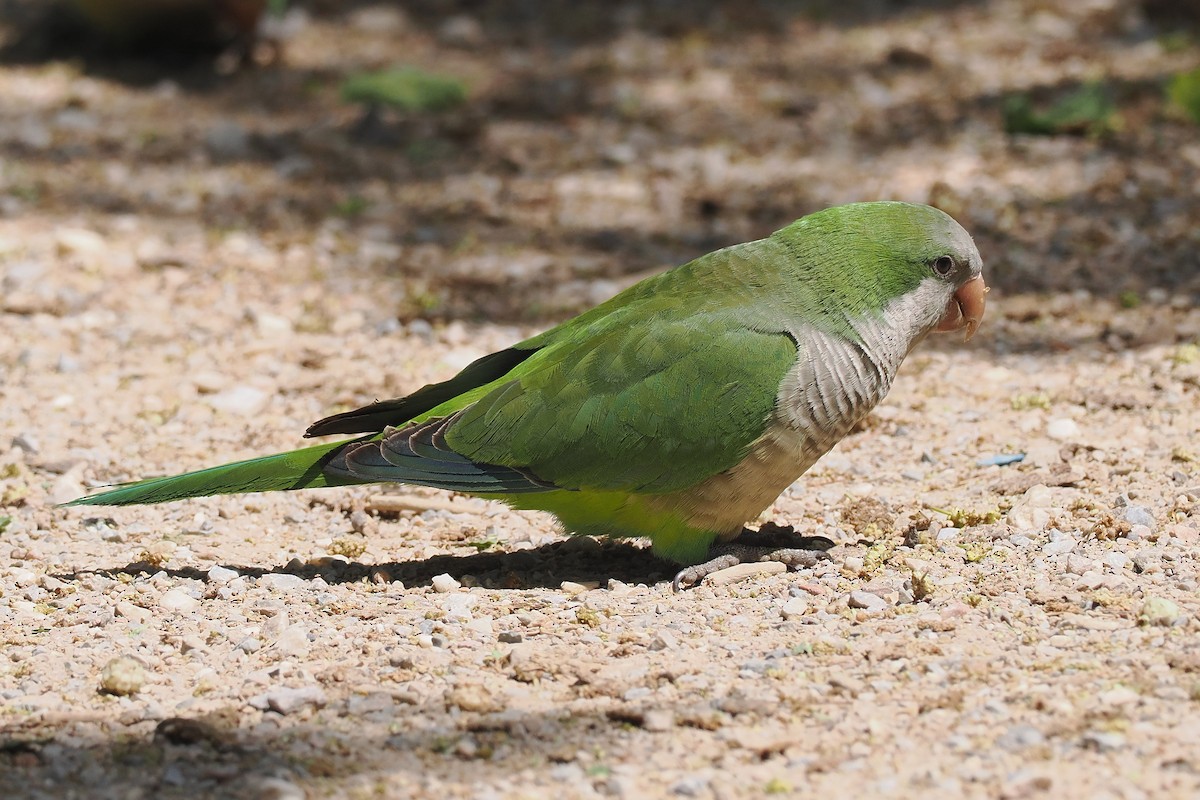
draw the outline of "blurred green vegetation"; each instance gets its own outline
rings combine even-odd
[[[1062,97],[1045,109],[1038,109],[1028,94],[1018,94],[1008,97],[1004,106],[1004,126],[1006,132],[1012,134],[1055,135],[1069,134],[1076,135],[1101,136],[1116,131],[1121,124],[1108,87],[1098,82],[1083,85],[1076,90]]]
[[[1170,100],[1174,105],[1183,111],[1200,125],[1200,67],[1189,72],[1181,73],[1173,77],[1167,87],[1167,93]]]
[[[341,87],[341,93],[344,100],[371,106],[395,108],[403,111],[432,112],[448,110],[459,106],[466,102],[467,92],[464,83],[456,78],[426,72],[416,68],[404,67],[356,74],[346,78]]]

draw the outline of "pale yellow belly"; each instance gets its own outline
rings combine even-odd
[[[688,490],[663,496],[659,501],[679,512],[688,524],[700,529],[714,531],[722,541],[737,537],[745,522],[754,520],[789,486],[837,441],[837,437],[819,442],[777,422],[752,447],[749,456],[735,467],[717,475]]]

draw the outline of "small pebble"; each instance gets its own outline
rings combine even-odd
[[[253,782],[254,787],[253,796],[257,800],[306,800],[307,795],[304,789],[298,785],[282,778],[272,777],[257,780]]]
[[[1126,742],[1126,737],[1121,733],[1106,731],[1089,731],[1082,736],[1082,743],[1084,747],[1101,752],[1109,752],[1123,748]]]
[[[308,587],[308,582],[300,576],[289,573],[266,573],[258,579],[259,585],[278,590],[285,591],[290,591]]]
[[[862,590],[854,590],[849,593],[848,598],[848,603],[849,607],[868,611],[868,613],[876,613],[887,609],[889,604],[884,599],[873,593]]]
[[[37,454],[40,449],[40,444],[38,439],[32,435],[23,433],[13,436],[11,442],[12,446],[29,454]]]
[[[479,599],[478,595],[465,592],[448,595],[444,602],[445,619],[461,622],[470,622],[474,617],[472,610],[477,604]],[[446,591],[451,591],[452,587]]]
[[[267,392],[256,387],[242,385],[233,387],[213,394],[202,396],[203,401],[216,410],[227,413],[247,417],[251,417],[259,414],[268,406],[272,396]]]
[[[1139,622],[1146,625],[1171,626],[1181,617],[1181,609],[1175,602],[1161,597],[1153,596],[1146,599],[1138,615]]]
[[[1018,751],[1044,743],[1045,737],[1040,730],[1028,724],[1018,724],[1011,727],[995,741],[998,747],[1010,751]]]
[[[127,696],[135,694],[141,690],[147,680],[145,670],[140,661],[129,656],[119,656],[108,661],[102,669],[100,679],[100,692],[120,696]]]
[[[1096,562],[1091,559],[1075,554],[1068,554],[1065,563],[1065,571],[1071,574],[1082,575],[1091,570],[1096,566]]]
[[[678,640],[670,631],[661,629],[651,641],[647,647],[652,651],[656,651],[676,649],[678,646]]]
[[[788,599],[782,606],[780,610],[784,619],[787,620],[802,616],[807,613],[810,607],[807,599],[801,596],[795,596]]]
[[[454,591],[461,587],[461,583],[457,580],[448,574],[443,573],[433,577],[431,581],[432,586],[435,592],[440,593],[446,593]]]
[[[276,688],[250,699],[248,704],[263,710],[271,710],[282,715],[288,715],[308,706],[320,708],[326,704],[326,696],[324,691],[318,684],[294,688],[284,687]]]
[[[943,527],[938,532],[935,538],[936,542],[941,543],[952,542],[957,538],[960,532],[956,527]]]
[[[1131,562],[1130,558],[1123,553],[1115,552],[1109,552],[1103,559],[1105,565],[1115,572],[1119,573],[1129,566]]]
[[[1152,534],[1152,530],[1148,525],[1131,525],[1131,530],[1125,536],[1125,538],[1134,542],[1148,540]]]
[[[1157,572],[1161,569],[1159,562],[1159,558],[1158,553],[1142,551],[1134,554],[1131,559],[1134,572],[1141,574]]]
[[[115,604],[115,612],[120,616],[130,620],[133,624],[144,624],[151,618],[151,611],[126,601],[121,601]]]
[[[248,654],[258,651],[262,646],[262,642],[258,639],[254,637],[245,637],[237,646],[238,649]]]
[[[448,708],[457,708],[463,711],[481,713],[489,713],[501,710],[503,705],[487,688],[480,684],[470,683],[454,687],[444,694],[444,702]]]
[[[1129,687],[1119,686],[1101,693],[1097,696],[1097,700],[1107,708],[1117,707],[1134,703],[1140,700],[1141,695]]]
[[[641,727],[645,730],[653,732],[663,732],[671,730],[675,726],[675,721],[673,712],[667,709],[652,709],[645,712],[642,719]]]
[[[1130,505],[1125,508],[1123,515],[1126,521],[1133,525],[1141,525],[1153,529],[1155,522],[1154,517],[1146,507],[1138,505]]]
[[[723,586],[760,576],[765,576],[787,572],[787,566],[780,562],[752,562],[738,564],[724,569],[718,570],[706,576],[703,582],[711,586]]]
[[[1056,537],[1052,535],[1051,541],[1042,546],[1042,553],[1048,556],[1061,555],[1071,552],[1075,548],[1078,543],[1076,539],[1068,535]]]
[[[309,647],[308,630],[304,624],[294,624],[286,628],[279,634],[274,643],[275,650],[287,655],[302,655],[306,653]]]
[[[200,601],[179,588],[172,588],[163,594],[159,601],[159,607],[167,611],[183,613],[187,613],[196,609],[201,605]]]
[[[109,249],[103,235],[87,229],[62,227],[54,234],[59,252],[65,255],[74,255],[94,257],[103,253]]]
[[[699,776],[690,776],[674,783],[670,788],[670,792],[674,795],[684,797],[700,797],[708,794],[709,779]]]
[[[1080,430],[1078,425],[1075,421],[1068,418],[1058,418],[1048,422],[1046,428],[1046,435],[1050,438],[1059,441],[1064,441],[1072,439],[1078,436]]]
[[[218,565],[209,569],[207,573],[207,577],[210,582],[218,584],[224,584],[238,577],[239,573],[235,570]]]

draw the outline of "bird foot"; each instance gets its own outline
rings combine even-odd
[[[808,568],[823,560],[831,559],[825,551],[836,545],[833,541],[823,536],[799,536],[791,526],[782,527],[772,523],[765,523],[758,531],[745,529],[733,540],[711,546],[709,553],[709,559],[702,563],[687,567],[676,574],[673,581],[673,590],[677,592],[697,584],[707,576],[720,570],[742,563],[778,561],[793,569]]]

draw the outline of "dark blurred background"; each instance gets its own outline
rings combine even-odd
[[[0,0],[0,217],[77,214],[198,222],[212,231],[247,230],[279,250],[333,236],[329,273],[369,269],[376,280],[406,285],[396,316],[532,321],[578,311],[639,276],[726,244],[762,235],[809,211],[830,204],[885,197],[933,203],[956,215],[976,237],[995,285],[1005,293],[1089,291],[1128,304],[1191,300],[1200,287],[1200,8],[1194,0],[911,0],[676,2],[336,2],[332,0]]]

